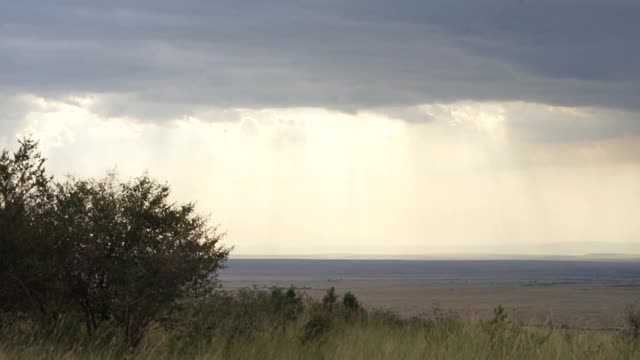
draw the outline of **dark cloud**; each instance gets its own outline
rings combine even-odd
[[[321,106],[346,110],[368,107],[390,107],[437,101],[474,100],[519,100],[577,106],[610,107],[637,110],[640,106],[640,48],[637,37],[640,32],[640,5],[637,1],[559,0],[461,0],[401,1],[366,0],[186,1],[149,0],[96,2],[78,1],[36,2],[27,1],[5,2],[0,7],[0,90],[58,96],[81,93],[108,94],[98,110],[106,114],[126,115],[157,120],[191,113],[200,106]]]
[[[640,59],[640,50],[637,45],[637,35],[640,28],[640,3],[633,0],[617,0],[604,2],[599,0],[489,0],[469,1],[451,0],[409,1],[400,6],[391,6],[388,2],[380,0],[362,0],[356,7],[350,6],[351,14],[362,14],[376,20],[406,22],[420,25],[429,24],[437,27],[469,49],[482,55],[501,59],[534,74],[558,78],[569,78],[598,81],[640,81],[640,72],[636,65]]]

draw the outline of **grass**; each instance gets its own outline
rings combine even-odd
[[[640,359],[640,343],[629,334],[618,332],[579,331],[555,328],[534,328],[512,323],[502,308],[496,308],[493,318],[487,320],[473,319],[461,320],[449,313],[437,311],[429,318],[402,319],[393,313],[377,310],[366,311],[337,299],[326,302],[314,301],[295,292],[247,290],[235,293],[222,293],[205,303],[187,305],[161,321],[156,322],[137,349],[131,350],[125,348],[118,332],[107,324],[93,337],[86,337],[80,322],[73,319],[65,319],[56,334],[46,333],[38,325],[27,320],[5,321],[0,334],[0,359],[28,358],[33,359],[166,359],[186,358],[206,359],[473,359]]]

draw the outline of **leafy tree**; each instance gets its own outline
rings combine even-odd
[[[152,322],[169,313],[182,302],[209,296],[217,285],[216,273],[224,264],[230,250],[219,244],[225,235],[209,224],[209,219],[197,214],[193,203],[177,204],[170,200],[170,188],[145,175],[127,182],[120,182],[114,173],[100,179],[72,179],[56,184],[46,173],[44,167],[45,160],[37,150],[37,142],[26,138],[20,142],[20,149],[12,154],[5,150],[0,158],[0,310],[25,313],[55,327],[63,313],[76,312],[84,317],[88,334],[92,335],[104,323],[116,323],[122,328],[128,346],[136,346]]]
[[[52,215],[58,241],[72,247],[73,257],[68,259],[66,276],[73,296],[82,309],[90,333],[95,331],[102,321],[112,320],[121,325],[128,343],[135,347],[153,320],[172,310],[180,300],[198,298],[209,295],[217,285],[216,276],[230,250],[218,245],[223,236],[208,224],[208,219],[196,214],[194,204],[178,205],[169,201],[170,189],[145,175],[129,182],[119,183],[113,174],[101,180],[73,180],[57,186],[56,203]]]
[[[52,196],[51,177],[47,175],[44,166],[45,160],[37,149],[38,143],[30,138],[20,139],[18,150],[12,153],[4,149],[0,156],[0,311],[18,312],[28,314],[32,317],[49,321],[59,317],[60,308],[64,302],[59,296],[60,291],[57,274],[57,266],[52,248],[56,245],[48,238],[42,236],[41,222],[51,203]]]

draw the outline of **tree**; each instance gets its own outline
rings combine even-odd
[[[44,160],[37,150],[37,143],[26,138],[17,152],[12,155],[5,150],[0,158],[0,299],[4,305],[0,310],[36,314],[54,327],[62,313],[75,312],[82,314],[90,336],[103,324],[116,323],[121,327],[128,345],[136,346],[150,325],[182,302],[209,296],[217,285],[217,272],[224,264],[230,250],[220,244],[224,236],[209,224],[210,219],[197,214],[193,203],[177,204],[170,200],[170,187],[145,175],[127,182],[120,182],[114,173],[100,179],[71,179],[61,183],[54,182],[44,171]]]
[[[51,320],[59,312],[57,308],[62,302],[57,295],[59,291],[56,273],[56,263],[52,256],[52,249],[54,245],[49,238],[41,236],[40,224],[51,203],[52,196],[51,177],[47,175],[44,166],[45,160],[37,149],[38,143],[29,137],[19,141],[19,149],[12,153],[5,149],[0,156],[0,311],[6,311],[26,313],[35,318]]]
[[[84,313],[88,331],[92,334],[103,321],[114,321],[122,327],[128,344],[135,346],[140,340],[152,321],[171,310],[181,300],[198,298],[210,295],[217,284],[216,275],[228,256],[229,250],[218,244],[224,236],[208,224],[208,219],[195,213],[194,203],[178,205],[169,201],[171,188],[145,176],[121,184],[113,174],[99,180],[73,180],[57,186],[56,205],[52,214],[59,243],[65,243],[72,248],[74,256],[68,260],[66,277],[74,298]]]

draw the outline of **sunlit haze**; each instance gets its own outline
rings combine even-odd
[[[193,201],[229,234],[226,241],[235,247],[232,256],[301,256],[372,257],[504,254],[537,255],[640,254],[640,82],[638,37],[640,22],[600,29],[618,15],[605,2],[587,1],[577,9],[559,5],[548,19],[532,1],[506,10],[494,21],[493,1],[464,11],[447,2],[412,3],[394,10],[376,0],[363,12],[339,2],[278,1],[273,6],[228,4],[214,8],[199,3],[148,1],[103,8],[70,1],[49,10],[22,4],[0,5],[0,144],[15,149],[17,136],[31,135],[40,141],[51,171],[60,179],[69,174],[98,177],[115,168],[123,179],[147,172],[172,186],[175,201]],[[548,24],[543,35],[528,22],[515,21],[526,15]]]

